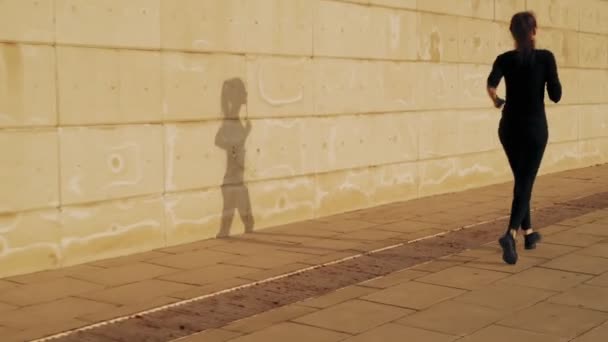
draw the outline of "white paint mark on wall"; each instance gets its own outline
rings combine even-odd
[[[348,86],[351,90],[352,89],[356,88],[357,84],[357,71],[355,68],[351,68],[350,70],[349,77]]]
[[[274,98],[268,94],[264,86],[264,82],[263,77],[264,73],[264,69],[261,64],[258,68],[258,89],[260,96],[264,101],[273,106],[280,106],[299,102],[304,98],[304,93],[303,86],[300,85],[299,89],[297,93],[287,97],[283,98]]]
[[[102,238],[122,235],[127,232],[133,230],[140,228],[161,227],[161,225],[158,221],[152,220],[146,220],[127,225],[112,224],[112,229],[82,237],[63,237],[61,242],[62,246],[67,247],[71,245],[80,244],[84,244],[94,240]]]
[[[35,117],[33,117],[28,120],[27,119],[27,123],[31,124],[42,125],[47,123],[47,121],[41,118]]]
[[[171,191],[176,189],[176,186],[174,182],[174,168],[175,150],[177,138],[178,135],[176,126],[166,126],[165,130],[166,136],[167,151],[166,164],[166,178],[165,185],[167,190]]]
[[[266,125],[266,128],[265,126],[266,131],[272,131],[272,129],[276,127],[283,128],[292,128],[299,124],[301,124],[301,121],[296,119],[288,120],[290,119],[268,119],[263,121]]]
[[[68,181],[68,190],[71,192],[80,196],[83,194],[82,188],[81,186],[82,176],[78,175],[71,177]]]
[[[193,40],[192,42],[192,46],[195,48],[207,48],[211,46],[211,43],[207,40],[199,39],[197,40]]]
[[[285,176],[290,176],[297,175],[297,173],[295,169],[289,165],[287,164],[282,164],[280,165],[276,165],[269,168],[267,168],[261,171],[259,171],[259,176],[264,177],[271,177],[276,175]]]
[[[123,145],[114,147],[109,150],[114,151],[110,155],[118,155],[120,159],[114,159],[114,161],[118,160],[122,163],[124,163],[124,156],[128,155],[132,157],[135,171],[133,176],[129,179],[125,179],[113,181],[104,186],[104,189],[126,186],[135,185],[139,183],[143,178],[143,166],[142,164],[140,146],[136,144],[131,142]]]
[[[6,121],[4,122],[14,123],[15,121],[14,117],[13,117],[10,115],[9,114],[0,112],[0,121]]]
[[[396,49],[399,47],[400,43],[401,23],[401,19],[400,15],[396,14],[391,14],[389,17],[390,42],[390,44],[391,49]]]
[[[413,105],[414,104],[414,100],[412,99],[410,100],[402,98],[397,98],[399,99],[395,99],[395,102],[401,105],[406,106],[408,107]]]
[[[170,66],[174,69],[185,72],[202,73],[206,71],[206,67],[199,62],[198,61],[194,61],[183,55],[175,55],[171,57],[170,62]]]
[[[109,167],[112,173],[118,174],[119,173],[124,169],[124,162],[121,155],[116,153],[113,153],[108,156],[107,161]]]
[[[328,140],[327,153],[330,167],[336,164],[336,144],[337,128],[339,127],[333,126],[330,129]]]
[[[4,224],[0,223],[0,234],[5,234],[10,232],[16,229],[18,225],[21,220],[21,216],[22,215],[18,214],[12,217],[12,219],[6,221],[10,221],[5,223]]]
[[[445,182],[451,175],[455,173],[456,165],[456,160],[454,159],[449,159],[441,161],[442,164],[446,164],[446,169],[444,173],[437,179],[433,179],[426,177],[422,177],[421,180],[421,185],[430,185],[441,184]]]
[[[131,200],[120,200],[116,202],[116,207],[117,207],[122,210],[129,210],[135,207],[135,201]]]
[[[282,182],[273,182],[262,185],[262,190],[266,192],[271,192],[279,188],[283,188],[287,190],[291,190],[302,187],[309,187],[313,185],[313,183],[310,179],[306,178],[297,178],[286,181]]]
[[[73,218],[81,220],[86,219],[92,216],[92,214],[91,210],[77,209],[75,209],[71,208],[73,209],[68,209],[64,210],[64,213],[71,218]]]
[[[57,261],[61,259],[62,255],[60,247],[56,244],[48,242],[40,242],[28,243],[28,245],[19,247],[11,247],[7,240],[3,237],[0,236],[0,245],[4,247],[0,251],[0,257],[6,257],[12,254],[16,254],[33,250],[40,249],[47,249],[51,250],[53,254],[57,257]]]
[[[204,215],[198,218],[180,218],[176,212],[175,209],[179,203],[180,200],[176,198],[170,199],[165,199],[165,207],[168,221],[176,227],[184,225],[199,225],[203,226],[215,219],[216,220],[220,218],[223,213],[219,210],[214,214],[208,215]],[[207,198],[206,194],[202,194],[198,196],[196,196],[206,200]]]
[[[57,223],[60,220],[59,213],[58,211],[47,211],[40,214],[40,217],[44,220]]]
[[[162,107],[163,113],[165,116],[169,114],[169,107],[168,103],[166,99],[163,99],[162,103]]]
[[[490,167],[479,164],[475,163],[477,164],[475,164],[468,168],[463,168],[461,169],[457,172],[458,176],[463,177],[483,173],[492,173],[494,170]]]
[[[283,215],[288,212],[294,211],[306,207],[310,207],[313,211],[315,207],[314,201],[301,201],[297,202],[286,200],[286,203],[281,205],[277,200],[272,208],[267,208],[262,212],[256,212],[261,219],[266,219],[273,216],[278,215]]]

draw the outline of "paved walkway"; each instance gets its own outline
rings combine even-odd
[[[600,210],[544,229],[546,240],[537,250],[520,253],[520,262],[514,267],[499,263],[500,251],[495,242],[490,244],[344,288],[326,295],[310,299],[178,340],[182,342],[224,341],[243,342],[291,341],[398,342],[406,341],[427,342],[461,341],[465,342],[557,342],[561,341],[604,342],[608,336],[608,210]]]
[[[539,210],[536,221],[548,238],[538,250],[523,255],[516,267],[502,266],[495,243],[478,247],[494,239],[505,223],[501,221],[508,211],[511,184],[505,184],[454,194],[389,205],[275,228],[235,238],[208,241],[69,268],[0,280],[0,335],[3,341],[27,341],[237,287],[248,289],[210,297],[192,304],[206,304],[194,312],[201,324],[177,323],[177,331],[163,335],[144,318],[142,323],[135,318],[61,338],[76,341],[139,341],[135,339],[121,339],[121,326],[147,327],[147,334],[164,337],[144,339],[151,341],[167,341],[187,334],[183,341],[279,341],[288,338],[294,341],[389,341],[410,336],[417,341],[451,341],[470,334],[464,341],[500,341],[519,337],[525,341],[562,341],[583,334],[608,320],[608,211],[604,194],[608,191],[608,165],[546,176],[539,179],[534,207]],[[402,245],[417,239],[463,228],[480,227],[450,234],[446,239],[434,238],[419,244]],[[173,308],[170,316],[163,316],[163,310],[149,316],[168,321],[180,310],[184,313],[188,307],[183,305]],[[595,341],[592,336],[608,333],[605,325],[579,341]],[[305,270],[296,276],[267,281],[274,277]],[[358,257],[370,251],[378,251],[377,258]],[[318,267],[338,260],[344,260],[332,266]],[[258,281],[266,281],[261,286],[248,286]]]

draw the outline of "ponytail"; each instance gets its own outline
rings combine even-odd
[[[536,32],[537,24],[535,16],[532,12],[519,12],[512,17],[510,25],[510,31],[515,41],[520,62],[525,65],[533,63],[535,55],[535,43],[534,36]]]

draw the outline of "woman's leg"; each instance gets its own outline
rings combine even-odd
[[[499,137],[510,166],[514,180],[514,184],[512,201],[510,222],[506,232],[508,233],[512,230],[516,231],[519,227],[512,224],[515,220],[514,215],[517,209],[518,203],[516,202],[518,191],[518,182],[520,172],[523,162],[523,154],[521,145],[513,131],[513,129],[510,124],[504,121],[504,119],[500,121],[499,132]]]
[[[532,228],[530,206],[530,202],[528,202],[526,213],[523,219],[521,226],[522,230],[528,230]]]
[[[515,135],[510,123],[503,118],[500,122],[499,131],[499,137],[508,160],[515,180],[515,184],[513,192],[513,198],[511,210],[511,217],[510,222],[514,221],[513,220],[514,209],[516,208],[516,200],[517,182],[521,160],[521,150],[518,145],[518,141]],[[505,234],[499,239],[499,243],[503,251],[502,260],[509,264],[516,264],[518,257],[516,247],[515,237],[517,226],[515,229],[511,229],[511,225],[510,223]]]
[[[511,217],[509,225],[510,229],[516,229],[520,227],[527,229],[531,227],[530,206],[531,197],[535,181],[544,153],[546,145],[546,141],[541,137],[530,137],[533,139],[521,139],[525,142],[521,149],[521,163],[518,167],[515,178],[515,189]]]

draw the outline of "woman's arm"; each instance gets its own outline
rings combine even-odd
[[[547,68],[547,90],[550,100],[557,104],[561,99],[562,93],[562,89],[558,74],[556,61],[554,55],[550,52],[549,52]]]
[[[501,79],[503,76],[503,72],[502,72],[500,56],[496,58],[494,63],[490,74],[487,80],[487,93],[496,108],[501,108],[505,101],[499,98],[496,93],[496,89],[500,83]]]

